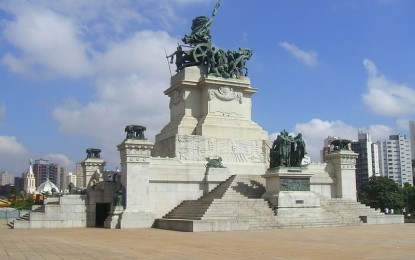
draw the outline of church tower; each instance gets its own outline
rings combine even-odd
[[[32,165],[32,161],[30,161],[29,167],[25,176],[24,181],[24,191],[28,194],[33,194],[36,192],[35,177],[33,171]]]

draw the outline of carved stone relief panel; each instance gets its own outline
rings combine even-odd
[[[242,98],[242,93],[240,93],[234,92],[233,88],[223,86],[216,89],[211,89],[208,91],[209,95],[209,100],[212,100],[216,98],[222,101],[231,101],[236,100],[240,103],[242,103],[243,99]]]
[[[229,139],[207,138],[200,136],[177,136],[177,154],[180,160],[191,160],[204,161],[206,157],[217,156],[222,157],[224,163],[229,162],[242,162],[263,163],[264,161],[265,155],[262,141],[251,141],[235,139]]]

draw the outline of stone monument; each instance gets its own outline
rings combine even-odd
[[[266,192],[262,197],[270,202],[274,208],[293,208],[316,207],[320,206],[319,198],[310,189],[310,178],[314,175],[307,168],[302,166],[302,161],[306,153],[305,144],[300,133],[295,137],[293,137],[283,130],[274,142],[270,150],[270,167],[263,176],[266,180]]]
[[[102,172],[104,171],[105,161],[100,157],[101,150],[97,148],[89,148],[86,150],[87,156],[87,158],[82,162],[81,163],[82,169],[83,167],[84,177],[83,182],[86,187],[90,182],[92,176],[98,171],[98,172]],[[99,180],[100,181],[103,179]]]
[[[336,187],[336,198],[345,198],[350,199],[354,201],[357,199],[356,192],[356,181],[355,177],[356,167],[356,161],[359,155],[351,150],[351,144],[350,140],[340,139],[342,140],[335,140],[331,143],[331,147],[333,147],[333,149],[327,156],[328,161],[330,162],[333,168],[332,170],[335,174],[337,180]]]
[[[126,191],[125,195],[124,210],[120,217],[120,228],[128,228],[151,227],[155,217],[150,206],[149,185],[149,176],[150,172],[149,168],[151,153],[153,146],[153,144],[144,138],[143,131],[144,127],[130,127],[126,126],[127,137],[122,143],[118,145],[118,150],[120,151],[121,161],[121,182],[122,186]],[[134,129],[135,133],[133,135],[128,129]]]
[[[210,26],[220,6],[220,1],[217,1],[211,18],[204,16],[196,17],[193,21],[191,34],[183,38],[184,45],[179,45],[178,50],[167,58],[176,59],[177,74],[172,76],[170,86],[164,93],[170,98],[170,121],[156,137],[152,156],[159,157],[177,158],[183,162],[204,162],[206,157],[221,157],[232,174],[251,174],[256,171],[258,175],[266,169],[268,148],[267,143],[268,133],[251,120],[251,97],[257,90],[251,86],[247,73],[246,63],[252,55],[252,50],[240,47],[237,51],[225,50],[215,47],[211,41]]]
[[[272,145],[268,140],[268,133],[251,119],[251,97],[258,90],[251,86],[246,63],[254,53],[250,49],[224,50],[214,46],[211,40],[210,27],[218,11],[220,4],[218,0],[210,17],[198,16],[192,21],[191,34],[185,36],[175,52],[165,57],[176,64],[176,74],[172,76],[170,84],[163,93],[169,97],[170,120],[156,136],[154,144],[144,137],[145,126],[139,125],[129,125],[125,126],[126,137],[117,147],[120,154],[121,172],[114,180],[102,180],[102,174],[105,163],[100,157],[101,150],[94,148],[87,149],[87,158],[82,164],[86,184],[90,183],[85,195],[72,195],[71,202],[62,197],[58,206],[55,202],[45,206],[45,212],[34,212],[29,224],[16,221],[15,227],[51,227],[50,219],[55,219],[54,227],[102,226],[109,228],[148,228],[159,225],[166,227],[175,226],[173,230],[221,230],[241,230],[297,224],[301,224],[305,221],[325,221],[325,218],[316,218],[316,214],[324,215],[324,199],[341,198],[356,202],[355,169],[357,154],[347,149],[351,147],[345,141],[332,144],[333,150],[328,156],[327,164],[304,164],[303,159],[306,152],[306,146],[301,134],[292,137],[284,129]],[[359,205],[355,217],[366,216],[367,223],[377,222],[380,217],[361,211]],[[177,209],[180,213],[173,213],[171,218],[163,218]],[[347,223],[342,216],[335,223]],[[264,223],[258,223],[257,214],[261,216]],[[335,209],[329,209],[334,215],[340,212]],[[396,222],[403,223],[402,215]],[[265,180],[265,193],[261,175]],[[269,202],[273,207],[274,212],[269,207]]]

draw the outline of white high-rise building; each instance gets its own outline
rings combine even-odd
[[[379,164],[378,155],[374,152],[378,153],[378,149],[377,145],[372,143],[370,135],[371,134],[360,132],[358,134],[358,141],[352,141],[352,150],[359,154],[359,155],[356,161],[356,187],[359,188],[363,183],[367,182],[370,177],[375,176],[380,176],[379,169]]]
[[[70,172],[69,171],[66,175],[65,173],[64,181],[63,185],[64,185],[62,189],[64,190],[68,189],[69,184],[72,183],[75,185],[77,184],[77,177],[74,173]]]
[[[75,175],[77,176],[75,185],[77,186],[75,187],[86,187],[86,185],[83,180],[84,180],[84,174],[81,162],[76,164]]]
[[[410,140],[411,152],[411,159],[414,160],[415,160],[415,121],[409,121]]]
[[[373,176],[380,176],[380,170],[379,153],[379,147],[377,143],[373,143],[371,144],[372,150],[371,148],[372,156],[372,166]]]
[[[14,177],[12,175],[5,171],[1,171],[3,172],[0,172],[0,186],[9,185],[15,184],[14,183]]]
[[[402,187],[406,183],[413,185],[411,154],[410,142],[405,135],[391,135],[387,141],[378,142],[379,148],[379,152],[380,174],[393,180]]]

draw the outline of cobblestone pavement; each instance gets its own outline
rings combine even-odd
[[[298,229],[278,229],[258,231],[243,231],[188,233],[153,229],[132,229],[114,230],[98,228],[56,229],[27,229],[13,230],[8,227],[6,221],[0,220],[0,259],[133,259],[284,259],[415,259],[415,224],[387,225],[377,225],[353,227],[316,228]]]

